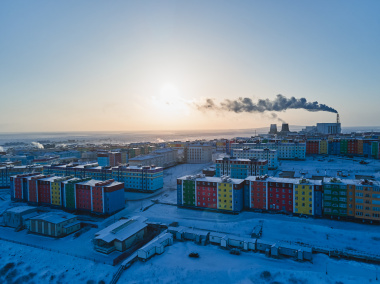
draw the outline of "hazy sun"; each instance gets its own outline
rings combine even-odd
[[[153,96],[152,99],[155,108],[159,108],[162,111],[166,111],[171,113],[175,113],[182,112],[188,109],[188,107],[186,101],[181,95],[179,90],[175,85],[171,84],[164,84],[160,89],[157,96]]]

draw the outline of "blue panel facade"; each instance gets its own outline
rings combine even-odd
[[[320,191],[314,191],[314,215],[318,217],[322,217],[322,207],[323,201],[322,192]]]
[[[109,157],[98,157],[97,161],[98,161],[99,166],[105,167],[110,165]]]
[[[125,190],[121,189],[113,192],[105,192],[104,195],[104,205],[105,213],[110,214],[111,214],[124,208],[125,206],[125,202],[124,191]]]
[[[180,181],[181,182],[179,185],[177,181],[177,203],[178,205],[182,205],[182,182]]]
[[[243,208],[243,194],[244,190],[243,188],[239,190],[234,190],[233,193],[234,194],[233,201],[234,202],[233,207],[233,211],[236,212],[241,212]]]
[[[245,209],[249,209],[250,207],[250,182],[246,180],[245,182],[244,180],[243,197],[243,204]]]
[[[363,155],[366,157],[371,157],[372,152],[371,149],[372,151],[371,143],[363,143]]]

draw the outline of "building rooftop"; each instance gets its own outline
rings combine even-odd
[[[50,212],[31,218],[31,220],[42,220],[46,222],[57,224],[61,223],[68,220],[74,219],[78,218],[76,216],[71,214],[65,213],[60,213]]]
[[[143,229],[148,226],[145,222],[147,219],[144,217],[138,216],[134,217],[120,220],[100,231],[95,234],[95,239],[105,241],[103,242],[109,243],[115,240],[121,241],[121,242],[129,238]]]
[[[37,210],[37,208],[36,207],[28,206],[18,206],[16,207],[11,208],[5,211],[7,212],[18,213],[22,213],[26,211],[34,209]]]

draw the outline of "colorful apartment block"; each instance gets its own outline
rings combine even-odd
[[[99,180],[107,180],[112,179],[124,183],[125,188],[141,191],[155,191],[163,187],[163,167],[145,166],[127,166],[107,167],[103,167],[92,164],[88,165],[62,165],[44,166],[43,171],[46,174],[50,174],[60,176],[72,176],[78,178],[87,178]]]
[[[355,218],[367,220],[380,220],[380,183],[376,181],[362,180],[357,182],[355,186]]]
[[[68,177],[47,176],[38,174],[30,174],[26,175],[20,175],[11,177],[12,181],[12,199],[23,201],[37,205],[45,205],[58,206],[70,210],[86,211],[99,214],[112,214],[120,210],[125,207],[124,188],[124,184],[116,181],[112,179],[104,181],[95,180],[88,178],[83,179]]]
[[[178,199],[178,204],[182,206],[217,210],[233,212],[240,212],[243,208],[243,195],[244,179],[233,179],[226,177],[204,177],[199,175],[197,176],[187,176],[177,179],[177,196],[181,199]]]
[[[262,160],[251,158],[253,159],[242,159],[230,158],[226,157],[224,158],[216,160],[216,167],[215,176],[218,177],[224,176],[228,176],[232,178],[244,179],[250,176],[259,176],[268,174],[268,160]]]
[[[13,176],[31,173],[41,173],[43,168],[44,167],[36,165],[34,166],[12,166],[14,165],[9,166],[5,165],[7,166],[0,166],[0,188],[7,188],[11,186],[11,177]]]
[[[241,148],[243,149],[235,148],[237,149],[232,149],[231,153],[232,157],[236,158],[237,159],[250,159],[267,160],[268,165],[268,169],[277,169],[278,167],[278,159],[277,150],[263,149],[253,149],[246,147],[248,148]]]

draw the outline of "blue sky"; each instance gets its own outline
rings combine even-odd
[[[329,105],[339,111],[343,126],[374,126],[379,124],[380,86],[380,1],[93,1],[0,1],[0,132],[27,131],[139,130],[248,128],[266,126],[275,122],[268,114],[203,113],[192,106],[208,97],[219,100],[249,97],[255,99],[273,99],[278,93],[288,97],[301,97]],[[313,125],[317,122],[328,122],[336,120],[333,113],[312,113],[302,110],[288,110],[277,114],[286,122],[297,125]]]

